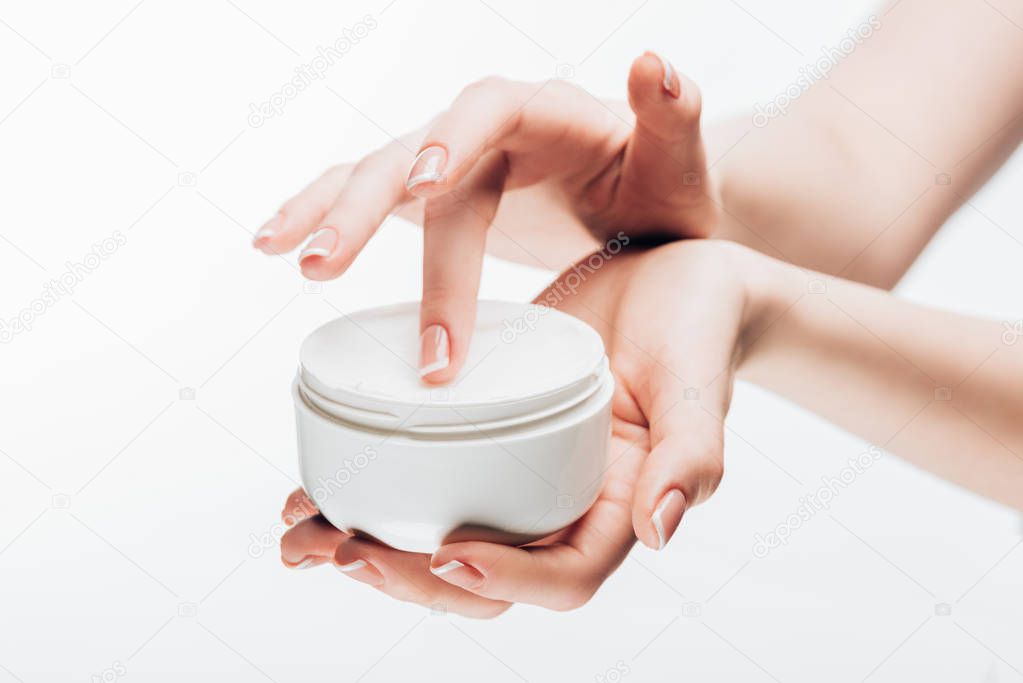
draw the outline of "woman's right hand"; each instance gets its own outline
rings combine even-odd
[[[629,78],[629,102],[635,118],[622,106],[602,102],[582,89],[558,80],[532,84],[490,78],[471,85],[428,128],[401,138],[354,164],[334,167],[288,202],[256,235],[255,246],[270,254],[287,252],[311,237],[298,258],[305,277],[324,281],[341,276],[386,217],[395,211],[424,225],[424,276],[420,326],[421,340],[420,374],[429,382],[447,382],[457,375],[467,352],[475,319],[475,304],[487,233],[506,189],[520,200],[502,203],[502,216],[510,203],[516,210],[506,223],[543,229],[570,214],[569,226],[584,225],[599,242],[622,230],[631,236],[655,233],[678,237],[706,237],[715,226],[719,210],[718,191],[708,172],[699,124],[701,104],[698,88],[659,57],[649,52],[633,63]]]

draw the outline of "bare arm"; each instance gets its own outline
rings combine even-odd
[[[1023,509],[1023,342],[999,323],[939,311],[904,302],[878,289],[835,278],[820,279],[815,287],[809,288],[806,274],[786,264],[764,259],[751,294],[757,316],[747,332],[748,349],[738,375],[786,396],[810,410],[940,476],[1018,509]]]
[[[785,114],[761,102],[757,116],[708,128],[709,155],[720,183],[724,217],[715,237],[736,241],[773,256],[805,267],[886,288],[895,284],[943,222],[996,171],[1023,139],[1023,7],[1018,3],[972,0],[901,0],[878,12],[874,21],[866,23],[870,33],[848,56],[833,58],[838,65],[795,99]],[[807,55],[808,65],[824,54]]]

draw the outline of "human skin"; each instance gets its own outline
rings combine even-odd
[[[488,250],[501,256],[559,271],[592,250],[608,232],[642,233],[656,214],[658,229],[679,236],[709,236],[736,241],[783,260],[884,288],[894,285],[942,223],[992,175],[1023,138],[1023,42],[1018,39],[1023,12],[968,0],[948,0],[937,6],[926,0],[901,0],[877,11],[879,28],[791,105],[787,113],[757,128],[750,116],[702,125],[698,87],[674,68],[683,92],[678,101],[664,94],[661,63],[652,54],[637,59],[630,73],[629,94],[633,109],[620,102],[602,102],[582,91],[571,107],[558,107],[575,87],[559,82],[524,84],[489,78],[466,89],[495,102],[513,100],[514,121],[543,123],[520,127],[498,211],[486,235]],[[306,260],[302,271],[320,280],[339,276],[391,210],[423,225],[427,196],[456,189],[451,183],[420,184],[414,195],[404,187],[412,160],[425,143],[426,129],[411,133],[354,164],[339,164],[282,207],[284,223],[257,238],[257,246],[275,254],[290,251],[320,227],[336,227],[343,241],[328,260]],[[558,140],[556,171],[564,171],[564,159],[581,162],[571,172],[588,180],[601,176],[606,184],[635,170],[638,186],[659,178],[657,203],[673,202],[668,212],[647,213],[647,206],[624,205],[612,214],[618,224],[593,220],[580,193],[565,193],[564,173],[537,173],[535,166],[515,177],[516,154],[541,152],[551,140]],[[484,102],[465,115],[474,130],[499,128],[501,107]],[[617,175],[615,162],[624,160],[630,142],[646,149]],[[449,225],[443,210],[426,227]],[[446,312],[446,302],[431,302],[428,286],[425,304]],[[685,185],[685,173],[695,173],[700,184]],[[365,200],[355,208],[344,189]],[[949,185],[935,184],[941,173],[948,174]],[[426,253],[427,263],[444,257]],[[457,306],[468,297],[456,293]]]
[[[603,337],[617,382],[613,408],[614,423],[606,485],[594,507],[571,528],[537,545],[518,548],[479,542],[453,543],[430,555],[401,552],[342,532],[327,524],[300,490],[291,495],[282,514],[293,526],[282,539],[282,559],[290,567],[330,564],[396,598],[479,617],[495,616],[517,601],[563,610],[583,605],[621,562],[638,536],[646,545],[662,545],[652,519],[636,517],[631,501],[638,497],[663,498],[667,491],[677,499],[660,521],[670,537],[687,509],[711,496],[724,473],[723,425],[736,375],[777,392],[934,473],[1023,511],[1023,401],[1016,378],[1023,376],[1023,344],[1004,344],[1001,324],[938,311],[901,301],[882,290],[802,269],[729,242],[697,239],[613,257],[566,297],[538,297],[591,324]],[[686,292],[713,292],[713,296],[687,296]]]
[[[638,59],[630,72],[629,95],[635,115],[559,83],[539,89],[491,79],[469,89],[471,106],[452,109],[478,137],[513,122],[508,135],[486,136],[495,145],[459,172],[469,183],[420,182],[407,189],[408,165],[419,149],[439,142],[426,131],[417,132],[353,165],[339,165],[288,203],[255,242],[271,254],[294,248],[319,227],[329,227],[337,237],[327,253],[303,251],[302,272],[320,280],[340,275],[391,210],[425,224],[423,331],[439,324],[447,331],[448,365],[426,375],[426,380],[443,381],[456,373],[466,346],[484,241],[493,252],[550,267],[561,267],[586,253],[616,225],[635,237],[656,233],[682,237],[714,236],[739,242],[797,265],[884,287],[894,284],[945,219],[982,184],[1018,144],[1023,134],[1023,44],[1012,22],[988,4],[954,0],[935,6],[922,0],[901,0],[882,16],[881,28],[834,69],[829,78],[808,89],[785,115],[758,129],[741,120],[712,126],[702,135],[696,86],[675,71],[681,95],[677,100],[663,85],[666,69],[654,55]],[[855,411],[823,395],[809,407],[854,430],[881,433],[891,415]],[[663,499],[669,476],[663,472],[661,484],[632,499],[636,536],[651,546],[650,519]],[[932,416],[963,398],[952,384],[952,401],[929,408],[912,424],[933,426],[938,436],[950,427]],[[850,385],[860,394],[882,388],[868,372]],[[617,190],[623,187],[641,188],[668,179],[654,198]],[[948,362],[922,374],[945,382]],[[440,336],[428,336],[435,361]],[[499,118],[512,98],[514,117]],[[949,174],[950,185],[935,184],[941,173]],[[916,386],[922,397],[927,383],[917,378]],[[696,184],[686,184],[685,175],[695,173]],[[458,139],[443,142],[457,149]]]
[[[724,261],[730,251],[754,253],[739,246],[699,240],[647,252],[621,253],[608,259],[580,284],[568,279],[566,288],[556,282],[536,299],[585,320],[601,334],[616,378],[616,390],[612,404],[612,431],[605,482],[596,502],[576,524],[540,543],[520,548],[488,543],[458,543],[445,546],[432,555],[403,552],[339,531],[326,522],[301,490],[288,498],[281,516],[292,526],[281,540],[282,558],[287,567],[304,568],[330,563],[350,577],[369,584],[397,599],[428,605],[443,604],[446,610],[474,617],[494,617],[515,602],[526,602],[561,611],[583,605],[622,561],[635,542],[631,505],[637,486],[658,486],[660,471],[684,467],[687,474],[669,488],[673,507],[663,515],[663,527],[669,536],[678,525],[686,507],[702,501],[714,491],[723,471],[722,420],[730,398],[734,340],[725,333],[708,345],[691,331],[713,320],[715,329],[737,331],[742,328],[742,287],[716,285],[731,282],[732,263]],[[715,302],[705,297],[679,297],[665,316],[661,296],[650,287],[688,289],[719,288]],[[660,541],[649,519],[643,524],[645,542],[657,546]],[[701,401],[682,401],[686,388],[701,386]],[[686,338],[685,345],[665,346],[663,338]],[[449,572],[435,573],[453,561],[461,563]],[[642,309],[625,313],[638,304]]]

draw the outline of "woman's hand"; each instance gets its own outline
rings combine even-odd
[[[714,228],[718,214],[717,189],[709,176],[700,129],[700,94],[696,86],[656,55],[648,53],[634,61],[628,83],[629,101],[636,120],[622,106],[602,103],[584,90],[561,81],[530,84],[490,78],[469,86],[426,130],[410,134],[353,164],[334,167],[287,203],[256,235],[255,246],[271,254],[290,251],[312,235],[298,258],[305,276],[320,280],[340,277],[388,214],[396,212],[423,223],[425,259],[421,324],[421,374],[430,382],[445,382],[455,377],[464,360],[474,323],[476,296],[488,228],[500,211],[499,222],[532,229],[537,215],[547,216],[549,229],[559,211],[572,228],[582,222],[600,243],[619,229],[635,236],[653,232],[678,237],[705,237]],[[547,234],[544,240],[565,242],[579,235]],[[504,192],[521,195],[510,202],[503,199]]]
[[[291,494],[283,512],[285,520],[300,520],[282,538],[282,561],[293,567],[332,563],[346,575],[374,586],[392,597],[480,617],[495,616],[517,601],[560,610],[581,606],[623,560],[637,537],[647,546],[660,549],[671,538],[687,509],[706,499],[716,488],[723,472],[723,420],[730,401],[734,371],[748,339],[761,328],[768,279],[783,265],[732,243],[693,239],[638,253],[600,251],[568,270],[536,300],[585,320],[602,334],[617,379],[613,405],[613,431],[605,483],[596,504],[573,526],[536,544],[518,548],[482,542],[460,542],[441,547],[432,555],[406,553],[340,532],[316,514],[315,507],[301,490]]]

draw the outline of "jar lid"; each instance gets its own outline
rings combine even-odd
[[[590,396],[605,378],[608,369],[602,341],[596,331],[578,319],[545,306],[497,301],[478,301],[475,330],[464,367],[456,378],[444,386],[424,383],[418,375],[419,333],[419,303],[411,302],[360,311],[332,321],[318,328],[304,340],[300,352],[299,385],[306,400],[327,414],[364,426],[382,429],[441,433],[500,428],[535,420],[567,409]]]

